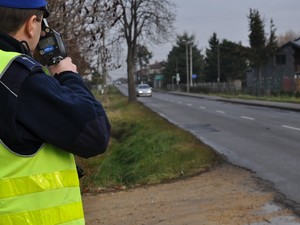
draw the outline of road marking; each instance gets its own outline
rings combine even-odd
[[[186,105],[192,107],[192,104],[188,104]]]
[[[182,101],[178,101],[179,104],[182,104]]]
[[[216,110],[216,112],[223,114],[227,113],[225,112],[220,110]]]
[[[245,116],[240,116],[241,118],[249,120],[256,120],[254,118]]]
[[[281,126],[284,128],[295,130],[300,131],[300,128],[290,126],[284,125]]]
[[[198,107],[201,109],[208,109],[206,107],[202,106]]]

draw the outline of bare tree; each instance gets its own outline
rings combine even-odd
[[[119,45],[113,42],[111,36],[110,28],[114,25],[114,20],[118,19],[115,15],[116,8],[111,0],[81,0],[77,1],[67,0],[49,0],[51,15],[49,19],[49,24],[55,28],[59,32],[63,35],[66,44],[68,48],[69,55],[73,58],[82,74],[87,73],[91,73],[91,71],[95,71],[99,76],[109,70],[118,67],[118,59]]]
[[[168,40],[173,30],[173,25],[175,18],[174,10],[176,6],[172,0],[115,0],[114,2],[117,8],[116,15],[119,19],[115,21],[115,30],[119,37],[125,39],[127,47],[127,55],[126,57],[127,69],[129,101],[134,102],[136,101],[135,82],[135,59],[137,47],[137,44],[146,40],[153,43],[161,43]]]
[[[142,43],[146,41],[149,43],[161,43],[168,40],[173,30],[173,23],[175,19],[175,15],[173,9],[175,10],[175,5],[172,0],[80,0],[76,1],[68,0],[49,0],[52,14],[49,19],[51,24],[64,36],[70,51],[70,55],[76,60],[76,64],[80,65],[81,71],[94,70],[100,75],[100,66],[102,75],[106,79],[107,71],[114,69],[120,65],[114,59],[119,59],[118,54],[120,51],[120,41],[125,40],[127,47],[127,54],[126,58],[128,79],[129,101],[136,101],[135,84],[135,60],[137,43]]]
[[[283,35],[279,35],[278,39],[278,43],[280,47],[281,46],[287,43],[287,42],[292,41],[300,37],[300,32],[297,33],[291,30],[288,31],[284,34]]]

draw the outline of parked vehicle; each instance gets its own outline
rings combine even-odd
[[[151,87],[147,84],[139,84],[139,86],[138,84],[136,88],[137,96],[139,97],[143,96],[147,96],[151,97],[152,95],[152,87]]]

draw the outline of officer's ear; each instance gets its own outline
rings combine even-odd
[[[40,20],[36,15],[32,15],[31,18],[30,16],[26,22],[25,26],[25,30],[26,36],[30,37],[28,38],[33,38],[36,34],[36,28],[37,30],[38,26],[42,26],[40,24]]]

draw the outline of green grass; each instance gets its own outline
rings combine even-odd
[[[185,131],[170,123],[139,103],[128,103],[128,99],[120,94],[116,88],[110,88],[103,104],[108,114],[112,127],[112,135],[107,152],[103,155],[92,158],[86,160],[77,158],[78,163],[82,166],[86,173],[81,181],[83,189],[93,190],[96,188],[116,188],[122,186],[130,187],[140,185],[155,184],[168,181],[182,177],[192,176],[206,170],[222,160],[212,149],[201,142],[193,135]]]

